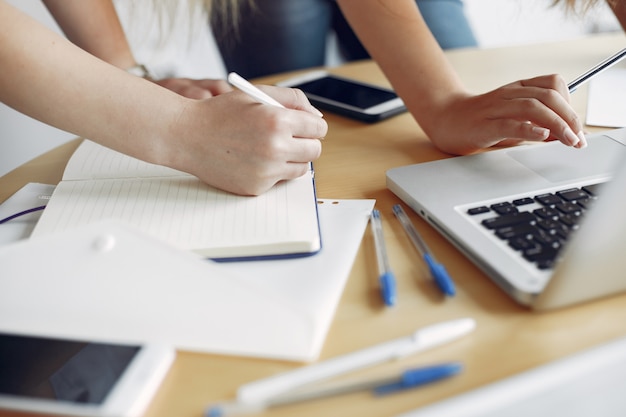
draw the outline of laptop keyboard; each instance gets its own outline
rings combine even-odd
[[[548,269],[552,268],[561,250],[571,233],[579,227],[579,222],[585,212],[597,199],[600,183],[576,188],[570,188],[558,191],[498,202],[492,204],[473,207],[467,210],[468,215],[481,217],[480,225],[492,232],[494,236],[504,241],[513,249],[517,251],[528,261],[535,264],[539,269]]]

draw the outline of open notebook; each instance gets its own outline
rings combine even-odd
[[[280,183],[260,196],[239,196],[208,186],[194,176],[165,167],[147,163],[85,140],[71,157],[60,183],[56,188],[31,236],[38,236],[77,227],[104,219],[119,219],[181,249],[190,250],[210,258],[229,260],[305,256],[319,251],[321,245],[314,180],[312,171],[297,179]]]
[[[395,168],[387,171],[387,187],[461,250],[504,290],[521,304],[537,309],[555,308],[626,291],[626,281],[623,274],[626,264],[623,254],[626,247],[626,193],[626,128],[588,136],[589,147],[581,150],[569,148],[558,142],[532,144]]]

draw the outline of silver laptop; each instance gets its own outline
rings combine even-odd
[[[527,145],[395,168],[387,171],[387,187],[438,230],[477,265],[505,291],[521,304],[540,310],[560,307],[626,291],[626,128],[588,136],[588,148],[573,149],[556,142]]]

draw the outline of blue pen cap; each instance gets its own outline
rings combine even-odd
[[[424,259],[428,266],[430,270],[434,280],[436,284],[445,295],[450,296],[454,296],[456,292],[454,283],[448,274],[444,266],[434,261],[430,254],[425,254]]]
[[[219,407],[212,407],[205,411],[204,417],[223,417],[224,414],[222,409]]]
[[[380,277],[380,288],[381,294],[385,304],[388,306],[393,306],[396,301],[397,295],[395,278],[392,272],[387,272]]]
[[[380,386],[374,389],[374,393],[377,395],[383,395],[424,385],[452,376],[458,374],[462,369],[462,364],[457,362],[449,363],[414,369],[409,370],[403,373],[400,381]]]

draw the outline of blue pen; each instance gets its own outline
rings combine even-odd
[[[387,377],[364,381],[339,383],[306,391],[289,393],[275,397],[263,403],[249,403],[235,402],[214,404],[206,410],[205,417],[223,417],[258,413],[270,408],[344,394],[366,390],[370,390],[376,395],[380,396],[423,386],[458,374],[462,369],[462,365],[457,362],[453,362],[406,370],[397,376]]]
[[[379,271],[379,280],[381,295],[384,302],[387,306],[391,306],[395,304],[396,298],[396,285],[394,275],[390,267],[385,244],[382,227],[382,223],[379,210],[372,210],[370,221],[372,233],[373,232],[376,251],[377,262]]]
[[[430,271],[434,281],[440,290],[446,295],[451,296],[455,295],[455,287],[454,283],[443,265],[437,262],[421,237],[400,205],[397,204],[393,206],[393,211],[400,222],[415,247],[426,263]]]
[[[404,390],[432,383],[445,378],[458,374],[462,369],[461,363],[447,363],[428,367],[413,369],[404,372],[399,379],[378,386],[374,389],[374,393],[378,395],[385,395]]]

